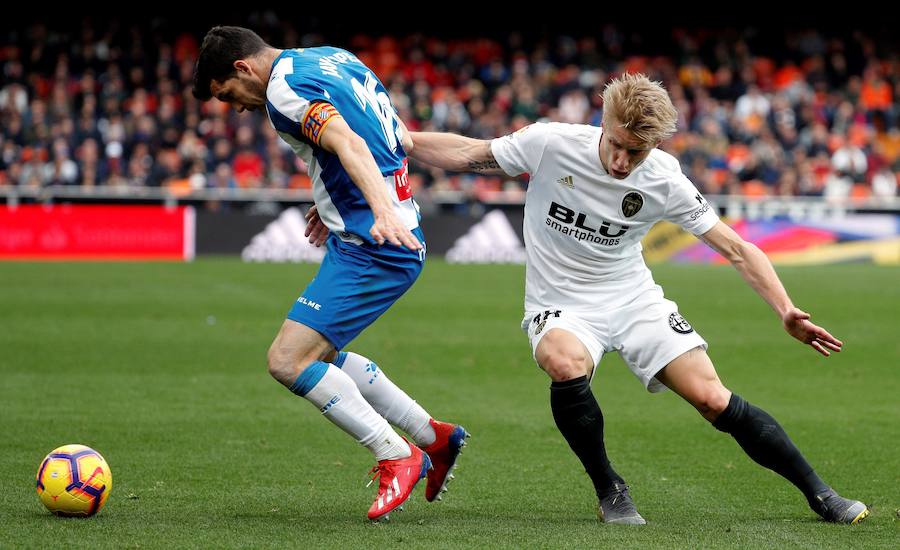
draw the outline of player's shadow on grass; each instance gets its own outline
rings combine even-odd
[[[356,526],[365,521],[365,511],[354,510],[350,511],[342,509],[279,509],[267,511],[244,511],[223,515],[227,520],[235,522],[252,523],[269,522],[280,524],[287,522],[321,522],[320,524],[329,523],[332,527],[341,525]]]
[[[596,516],[591,514],[567,515],[563,512],[518,514],[493,510],[457,508],[457,509],[444,508],[434,511],[423,509],[391,513],[392,520],[383,525],[406,524],[415,525],[423,521],[428,524],[445,522],[464,525],[473,521],[483,521],[487,520],[507,523],[511,525],[539,523],[546,525],[554,525],[558,527],[581,527],[600,523]],[[252,523],[263,521],[280,523],[287,522],[327,522],[333,526],[342,525],[357,527],[361,524],[371,524],[359,510],[350,510],[335,508],[319,509],[312,510],[282,509],[271,511],[242,511],[226,515],[232,521]]]
[[[78,516],[59,516],[48,511],[44,510],[27,510],[22,512],[25,518],[31,521],[39,521],[43,520],[50,521],[72,521],[95,522],[104,521],[105,516],[108,515],[101,512],[93,516],[88,517]]]

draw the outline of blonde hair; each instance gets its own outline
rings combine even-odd
[[[651,81],[646,75],[638,73],[632,74],[626,73],[610,82],[603,91],[603,125],[611,124],[613,120],[620,126],[631,131],[637,139],[654,146],[675,134],[677,127],[677,112],[667,92],[660,82]]]

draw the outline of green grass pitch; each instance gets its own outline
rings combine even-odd
[[[869,503],[873,514],[858,527],[821,523],[790,484],[751,462],[731,438],[714,430],[674,394],[648,395],[615,354],[605,356],[593,385],[605,414],[608,452],[649,524],[642,528],[603,525],[596,520],[596,501],[585,473],[556,430],[549,409],[548,380],[533,364],[525,336],[520,329],[524,269],[518,266],[455,266],[432,260],[414,289],[348,348],[369,356],[435,416],[463,423],[473,436],[444,502],[427,504],[418,486],[406,511],[377,526],[364,521],[375,488],[365,488],[371,456],[306,403],[275,383],[265,371],[265,353],[288,308],[316,270],[310,265],[247,265],[231,259],[204,259],[191,264],[0,263],[0,481],[0,547],[130,547],[543,548],[607,547],[626,548],[896,548],[900,541],[900,336],[900,269],[853,265],[778,270],[796,303],[846,344],[845,352],[826,359],[786,336],[773,312],[727,267],[656,265],[654,275],[688,320],[710,342],[710,354],[725,384],[776,417],[824,478],[841,493]],[[65,443],[82,443],[99,450],[110,463],[115,485],[100,515],[86,520],[54,518],[40,504],[34,490],[34,473],[46,452]]]

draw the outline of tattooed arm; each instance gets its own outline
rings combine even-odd
[[[491,142],[487,140],[479,140],[449,133],[419,132],[411,132],[414,147],[410,155],[413,159],[447,170],[459,172],[476,172],[484,174],[497,175],[505,174],[495,159],[491,150]]]

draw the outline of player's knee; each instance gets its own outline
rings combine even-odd
[[[290,386],[302,370],[293,356],[274,342],[267,353],[267,368],[270,375],[283,384]]]
[[[709,414],[713,416],[713,418],[717,417],[728,408],[730,397],[730,393],[725,388],[721,388],[714,395],[707,400],[708,401],[707,405],[709,410]]]
[[[310,365],[319,359],[329,362],[333,361],[336,354],[333,350],[323,354],[307,349],[297,349],[293,347],[287,347],[280,345],[277,339],[269,348],[267,355],[267,368],[270,375],[276,380],[289,387],[293,384],[297,377]]]
[[[550,377],[554,381],[564,381],[574,379],[587,374],[585,366],[587,359],[582,352],[574,351],[569,353],[562,352],[547,354],[537,359],[540,365]]]
[[[572,337],[568,337],[559,331],[551,330],[541,340],[536,350],[535,359],[542,369],[550,376],[552,380],[557,382],[569,380],[587,375],[591,367],[591,362],[583,345]]]
[[[698,411],[705,418],[711,422],[715,420],[729,405],[730,392],[721,386],[705,389],[696,397],[693,404]]]

